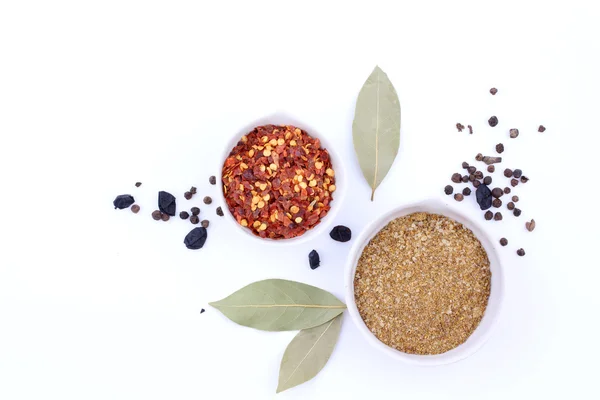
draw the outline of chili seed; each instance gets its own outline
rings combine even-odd
[[[461,177],[463,178],[461,179],[463,183],[467,183],[469,180],[469,176],[465,175]]]
[[[492,178],[491,176],[487,176],[483,179],[483,183],[487,185],[490,185],[492,182]]]
[[[464,188],[462,192],[464,196],[469,196],[471,193],[471,189],[467,187],[468,188]]]
[[[208,205],[212,203],[212,198],[210,196],[206,196],[205,198],[204,196],[203,202]]]
[[[528,231],[531,232],[535,229],[536,224],[534,219],[533,218],[530,222],[526,222],[525,226]]]
[[[313,270],[319,267],[320,265],[320,257],[316,250],[312,250],[309,254],[308,256],[309,264],[310,268]]]
[[[444,190],[446,195],[449,195],[453,193],[453,187],[450,185],[446,185],[448,186],[445,186]]]
[[[504,193],[506,194],[510,194],[511,192],[511,191],[510,187],[505,187],[504,189]]]
[[[512,202],[508,202],[507,205],[507,209],[511,211],[515,209],[515,204]]]
[[[161,212],[158,210],[154,210],[151,215],[153,219],[157,221],[160,220],[161,220]]]
[[[139,187],[143,184],[140,182],[136,182],[135,185],[137,187]]]
[[[484,156],[480,153],[478,153],[475,158],[477,162],[478,161],[482,161],[483,157]]]
[[[457,193],[454,195],[454,199],[459,202],[461,202],[464,198],[464,197],[461,193]]]
[[[472,182],[473,186],[476,188],[478,188],[480,186],[481,182],[477,180],[476,180]]]
[[[216,183],[216,177],[214,176],[210,176],[209,178],[209,182],[211,185],[215,185]]]
[[[518,184],[519,183],[518,180],[513,178],[512,180],[511,178],[511,186],[516,187]]]
[[[538,129],[538,132],[542,133],[543,132],[547,129],[542,125],[540,125]]]
[[[194,250],[199,249],[203,247],[206,241],[207,237],[207,230],[202,227],[196,227],[189,232],[184,239],[184,243],[187,248]]]
[[[503,217],[501,213],[500,212],[496,212],[494,215],[494,219],[495,221],[499,221],[503,219]]]
[[[200,214],[201,210],[197,207],[192,207],[190,210],[192,214],[196,216]]]
[[[499,198],[495,198],[492,203],[493,207],[498,208],[500,208],[502,206],[502,202]]]
[[[477,187],[476,194],[476,198],[481,210],[489,209],[492,205],[492,194],[489,188],[486,185],[482,184]]]
[[[208,228],[210,223],[209,220],[202,220],[201,225],[202,227],[207,228]]]
[[[500,154],[504,152],[504,145],[501,143],[500,143],[495,146],[496,152]]]
[[[486,211],[485,215],[484,213],[484,218],[487,220],[492,220],[494,215],[491,211]]]
[[[469,166],[470,165],[466,162],[462,162],[462,167],[463,169],[467,169]]]
[[[506,246],[508,244],[508,240],[506,238],[502,238],[500,239],[500,243],[502,246]]]
[[[512,200],[513,202],[517,202],[519,201],[519,197],[517,195],[513,195],[515,196],[512,196]]]
[[[510,129],[509,134],[510,138],[517,138],[519,134],[519,130],[514,128],[512,129]]]
[[[347,227],[340,225],[338,225],[333,228],[330,233],[330,236],[333,240],[341,242],[346,242],[350,240],[351,238],[351,230]]]
[[[161,217],[162,221],[166,221],[165,222],[169,220],[170,218],[170,216],[166,213],[162,212],[161,215]]]
[[[120,195],[115,198],[113,202],[113,205],[115,209],[124,209],[130,207],[135,201],[133,197],[133,196],[126,194],[124,195]]]
[[[219,206],[218,208],[217,206],[216,213],[219,217],[220,216],[224,216],[224,213],[221,207]]]
[[[190,218],[190,222],[193,224],[198,224],[199,222],[199,217],[196,215],[192,215]]]
[[[131,207],[131,211],[136,214],[140,211],[140,206],[136,204],[133,204]]]
[[[184,197],[186,200],[190,200],[192,197],[193,196],[191,192],[187,191],[184,193]]]
[[[520,169],[515,169],[513,172],[513,177],[516,178],[520,178],[522,175],[522,170]]]
[[[504,194],[502,189],[501,189],[497,187],[492,190],[492,196],[495,198],[499,198]]]
[[[516,208],[513,210],[513,214],[515,217],[519,217],[520,216],[522,211],[520,209]]]
[[[491,127],[493,127],[497,126],[498,122],[498,118],[495,116],[493,116],[489,118],[488,122]]]
[[[494,165],[490,165],[487,167],[487,171],[490,173],[491,173],[495,172],[495,167]]]
[[[507,168],[504,171],[504,176],[508,178],[512,177],[513,171],[511,169]]]
[[[179,214],[179,217],[184,220],[188,219],[190,215],[189,214],[189,213],[185,211],[181,211]]]
[[[517,250],[517,255],[522,256],[526,255],[525,254],[525,252],[523,248],[521,248]]]
[[[490,91],[491,94],[494,95],[499,91],[495,88],[491,88]]]
[[[521,178],[521,182],[523,183],[527,183],[529,179],[530,178],[525,177],[527,176],[522,176]]]
[[[474,174],[476,171],[477,170],[476,167],[472,166],[469,166],[467,169],[467,170],[469,173],[470,174]]]
[[[462,178],[460,174],[458,173],[454,173],[451,178],[452,182],[456,183],[460,183]]]

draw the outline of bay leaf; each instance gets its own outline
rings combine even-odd
[[[400,141],[400,124],[401,116],[399,99],[395,89],[388,77],[377,65],[360,91],[357,99],[353,124],[353,141],[356,154],[363,174],[372,189],[371,201],[373,201],[375,191],[389,171],[398,152]]]
[[[268,331],[278,331],[297,330],[315,327],[328,321],[343,312],[346,306],[333,295],[326,291],[303,283],[280,279],[268,279],[250,284],[221,300],[209,304],[216,308],[233,321],[241,325]]]
[[[330,321],[318,326],[308,329],[301,330],[290,343],[285,351],[281,362],[278,387],[276,392],[278,393],[301,384],[315,377],[327,363],[332,353],[338,339],[341,327],[342,313]]]

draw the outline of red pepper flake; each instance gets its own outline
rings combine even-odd
[[[280,239],[297,237],[317,225],[330,209],[330,205],[335,189],[335,175],[328,151],[321,147],[319,139],[313,138],[305,131],[290,125],[283,126],[266,125],[257,127],[243,137],[232,150],[223,166],[222,175],[223,191],[229,209],[239,224],[250,229],[252,233],[263,238]]]

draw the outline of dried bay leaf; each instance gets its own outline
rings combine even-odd
[[[371,201],[373,201],[375,191],[390,169],[399,149],[400,137],[400,106],[398,97],[393,85],[385,73],[377,65],[358,94],[353,125],[353,141],[356,154],[363,174],[372,189]]]
[[[330,321],[318,326],[300,331],[290,343],[286,349],[281,362],[277,392],[278,393],[301,384],[311,379],[317,375],[329,360],[339,336],[343,314],[341,314]]]
[[[278,331],[297,330],[315,327],[328,321],[342,313],[346,306],[333,295],[326,291],[303,283],[280,279],[268,279],[250,284],[221,300],[209,304],[216,308],[233,321],[241,325],[268,331]]]

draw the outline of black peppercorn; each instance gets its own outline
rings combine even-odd
[[[507,168],[504,171],[504,176],[508,178],[512,177],[513,171],[511,169]]]
[[[212,202],[212,198],[210,196],[206,196],[205,198],[204,196],[203,202],[206,204],[211,204]]]
[[[192,195],[195,195],[197,192],[197,188],[192,186],[189,191]]]
[[[484,213],[484,218],[487,220],[492,220],[493,218],[493,213],[490,211],[486,211],[485,215]]]
[[[193,224],[198,224],[199,222],[199,217],[196,215],[192,215],[190,218],[190,222]]]
[[[454,199],[459,202],[461,202],[464,198],[464,197],[461,193],[457,193],[454,195]]]
[[[514,138],[518,137],[519,133],[519,131],[520,130],[512,128],[514,129],[510,129],[509,134],[510,138]]]
[[[158,202],[159,210],[164,213],[170,216],[175,216],[176,212],[176,200],[173,195],[169,193],[161,190],[158,194]]]
[[[478,161],[482,161],[483,159],[483,155],[480,153],[478,153],[475,158],[477,162]]]
[[[515,209],[515,204],[512,202],[508,202],[507,205],[507,209],[511,211]]]
[[[309,264],[310,268],[313,270],[319,267],[320,265],[320,259],[319,255],[316,250],[312,250],[309,254],[308,256]]]
[[[469,175],[469,181],[473,182],[476,181],[476,178],[474,174],[470,174],[472,175]]]
[[[471,189],[467,187],[468,188],[464,188],[462,192],[464,196],[469,196],[471,193]]]
[[[512,180],[511,178],[511,186],[515,187],[517,186],[519,182],[518,180],[513,178]]]
[[[202,220],[201,225],[202,227],[207,228],[209,227],[209,220]]]
[[[521,178],[521,182],[524,183],[528,182],[529,178],[525,177],[527,176],[522,176]]]
[[[133,204],[131,207],[131,211],[136,214],[140,211],[140,206],[136,204]]]
[[[521,248],[517,250],[517,255],[522,256],[526,255],[525,254],[525,253],[524,249]]]
[[[135,201],[133,197],[133,196],[126,194],[124,195],[120,195],[115,198],[113,202],[114,208],[117,209],[124,209],[130,207]]]
[[[513,172],[513,177],[518,179],[519,178],[522,176],[522,170],[520,169],[515,169]]]
[[[184,220],[189,218],[189,213],[185,211],[181,211],[179,214],[179,217]]]
[[[333,228],[330,233],[330,236],[333,240],[341,242],[346,242],[350,240],[351,238],[351,230],[347,227],[339,225]]]
[[[216,183],[216,177],[214,176],[210,176],[209,178],[209,182],[211,185],[215,185]]]
[[[509,187],[505,187],[504,189],[504,193],[506,194],[510,194],[511,193],[511,189]]]
[[[489,118],[488,122],[491,127],[493,127],[497,126],[498,122],[498,118],[495,116],[493,116]]]
[[[220,206],[218,208],[217,206],[216,213],[219,217],[220,216],[224,216],[224,214],[222,209]]]
[[[516,207],[513,211],[513,215],[516,217],[519,217],[521,214],[521,210],[517,208]]]
[[[193,196],[191,192],[187,191],[184,193],[184,197],[186,200],[190,200]]]
[[[495,198],[499,198],[504,194],[502,190],[503,189],[501,189],[497,187],[492,190],[492,196]]]
[[[495,172],[495,167],[494,165],[490,165],[487,167],[487,171],[490,173],[491,173]]]
[[[474,174],[476,171],[477,170],[476,167],[472,166],[469,166],[467,169],[467,170],[469,173],[470,174]]]
[[[461,179],[463,183],[467,183],[469,180],[469,176],[465,175],[461,177],[463,178]]]
[[[481,182],[477,180],[476,180],[472,182],[473,186],[476,188],[478,188],[480,186]]]
[[[491,88],[490,91],[491,94],[494,95],[499,91],[495,88]]]
[[[455,183],[460,183],[462,178],[460,174],[458,173],[454,173],[451,178],[451,181]]]
[[[504,152],[504,145],[501,143],[499,143],[495,146],[496,152],[500,154]]]
[[[200,214],[200,209],[197,207],[192,207],[190,210],[192,214],[192,215],[196,215],[196,216]]]
[[[500,208],[502,206],[502,202],[499,198],[495,198],[492,203],[493,207],[498,208]]]
[[[494,215],[494,219],[495,221],[499,221],[503,219],[503,217],[501,213],[500,212],[496,212]]]
[[[500,239],[500,243],[502,246],[506,246],[508,243],[508,242],[506,238],[502,238]]]
[[[446,187],[445,185],[444,191],[446,195],[449,195],[453,193],[453,187],[451,185],[447,185]]]
[[[480,180],[484,178],[483,172],[481,171],[476,171],[474,175],[476,179]]]
[[[161,212],[158,210],[156,210],[152,212],[152,218],[157,221],[160,220],[161,220]]]
[[[492,178],[491,176],[487,176],[483,179],[483,183],[487,185],[490,185],[492,182]]]
[[[189,232],[184,239],[184,243],[187,248],[195,250],[203,247],[206,241],[207,237],[207,230],[202,227],[196,227]]]
[[[136,182],[135,185],[137,187],[139,187],[143,184],[140,182]]]
[[[492,205],[492,194],[489,188],[484,184],[482,184],[477,187],[476,194],[476,198],[481,210],[489,209]]]
[[[161,217],[162,221],[169,221],[170,217],[169,215],[163,212],[161,212]]]
[[[469,166],[470,165],[466,162],[462,162],[462,167],[463,169],[467,169]]]
[[[517,195],[513,195],[515,196],[512,196],[512,200],[513,202],[517,202],[519,201],[519,197]]]
[[[538,129],[538,132],[542,133],[547,129],[542,125],[540,125]]]

